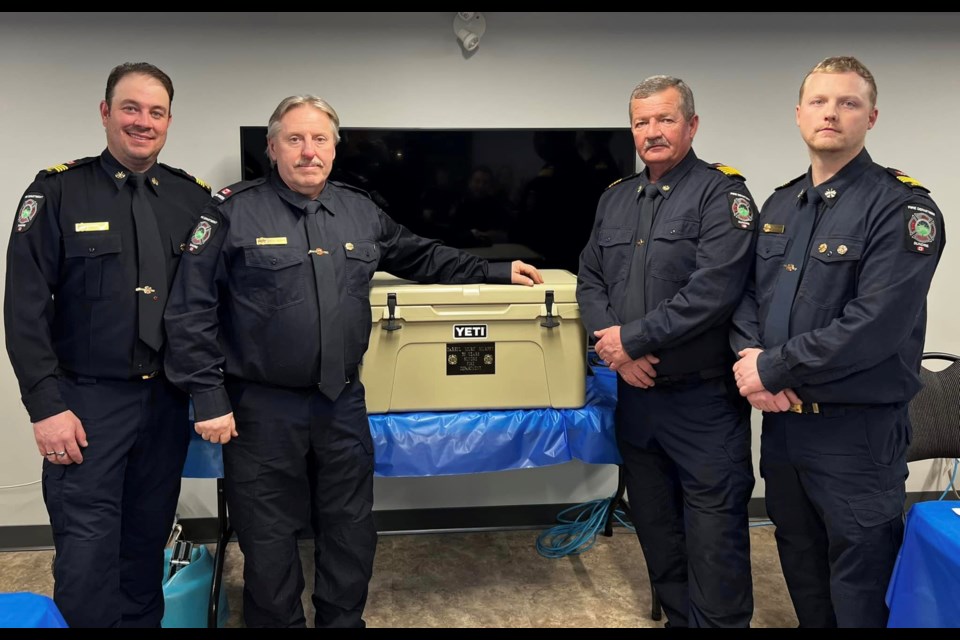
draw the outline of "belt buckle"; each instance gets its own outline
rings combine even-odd
[[[792,404],[788,410],[792,412],[800,414],[807,413],[819,414],[820,412],[819,404],[815,402],[807,405],[808,410],[804,411],[804,404],[802,403]]]
[[[152,372],[151,373],[142,375],[141,378],[143,380],[148,380],[153,378],[157,376],[159,370],[156,370]]]

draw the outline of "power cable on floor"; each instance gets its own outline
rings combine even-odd
[[[590,549],[595,544],[597,536],[605,529],[610,513],[611,506],[616,497],[598,499],[572,506],[560,512],[556,518],[560,523],[537,536],[536,546],[538,553],[544,557],[556,559],[571,555],[578,555]],[[622,509],[618,508],[613,511],[613,518],[620,524],[630,530],[635,530]]]

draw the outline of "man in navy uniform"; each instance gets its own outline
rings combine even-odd
[[[865,149],[865,136],[877,121],[877,88],[872,74],[854,57],[831,57],[814,66],[801,84],[796,120],[812,161],[806,173],[778,188],[762,208],[754,280],[736,315],[732,342],[741,357],[733,369],[741,392],[763,415],[760,469],[766,483],[766,506],[773,523],[784,574],[801,627],[885,627],[888,613],[884,597],[902,537],[907,466],[905,457],[910,437],[908,402],[920,388],[919,369],[926,325],[926,296],[945,242],[942,215],[924,187],[903,173],[876,165]]]
[[[111,70],[100,110],[108,146],[100,155],[55,166],[40,172],[21,198],[8,247],[4,318],[7,347],[34,430],[38,452],[44,457],[42,483],[56,548],[54,599],[70,627],[159,626],[163,613],[162,575],[163,549],[173,523],[190,432],[187,398],[162,375],[162,313],[184,240],[209,197],[209,187],[185,173],[157,162],[171,121],[172,81],[163,71],[147,63],[125,63]]]
[[[630,511],[655,588],[672,627],[748,627],[753,609],[747,506],[754,484],[750,447],[749,406],[738,394],[729,370],[735,357],[728,344],[729,321],[745,286],[754,251],[756,207],[741,175],[729,167],[704,163],[691,148],[699,123],[691,90],[681,79],[653,75],[635,88],[628,105],[636,149],[646,168],[642,172],[611,185],[600,198],[591,237],[581,256],[577,296],[586,329],[599,339],[594,349],[618,374],[618,404],[614,417]]]
[[[494,264],[415,235],[388,217],[362,190],[329,180],[339,136],[339,117],[327,102],[314,96],[289,96],[279,104],[268,122],[267,146],[274,169],[268,177],[233,185],[216,193],[194,230],[165,315],[170,344],[166,365],[170,379],[190,392],[195,406],[196,429],[205,440],[223,443],[227,503],[244,557],[244,618],[248,627],[305,626],[301,599],[304,583],[298,547],[299,533],[311,523],[315,542],[314,602],[316,627],[361,626],[377,540],[372,514],[373,454],[363,387],[356,372],[368,343],[371,321],[369,282],[380,267],[401,277],[426,282],[511,282],[530,285],[543,282],[537,270],[523,263]]]

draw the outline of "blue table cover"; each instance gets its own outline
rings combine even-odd
[[[433,476],[467,474],[545,466],[568,462],[574,459],[597,464],[618,464],[621,460],[617,450],[613,422],[616,399],[616,374],[599,365],[586,380],[586,405],[578,409],[556,409],[394,413],[369,415],[369,419],[375,454],[375,474],[386,477]],[[183,475],[189,478],[223,477],[221,447],[204,441],[194,434]]]
[[[929,501],[915,504],[908,512],[903,544],[898,556],[886,596],[886,602],[890,609],[888,627],[934,627],[939,628],[960,627],[960,516],[953,512],[952,508],[960,508],[960,501]]]
[[[25,592],[17,592],[13,593],[0,593],[0,628],[64,628],[68,626],[52,599],[43,595]]]

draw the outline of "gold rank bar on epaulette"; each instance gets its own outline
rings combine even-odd
[[[921,189],[927,192],[930,190],[917,180],[906,174],[901,170],[891,167],[886,167],[886,171],[889,173],[899,181],[909,187]]]
[[[728,176],[739,177],[744,178],[743,174],[736,169],[727,165],[725,165],[718,163],[716,163],[710,166]]]
[[[196,177],[194,177],[195,182],[200,186],[203,188],[208,191],[212,191],[210,185],[201,179]]]
[[[47,173],[55,173],[53,172],[59,173],[63,172],[69,169],[72,163],[60,164],[56,165],[46,168]]]

